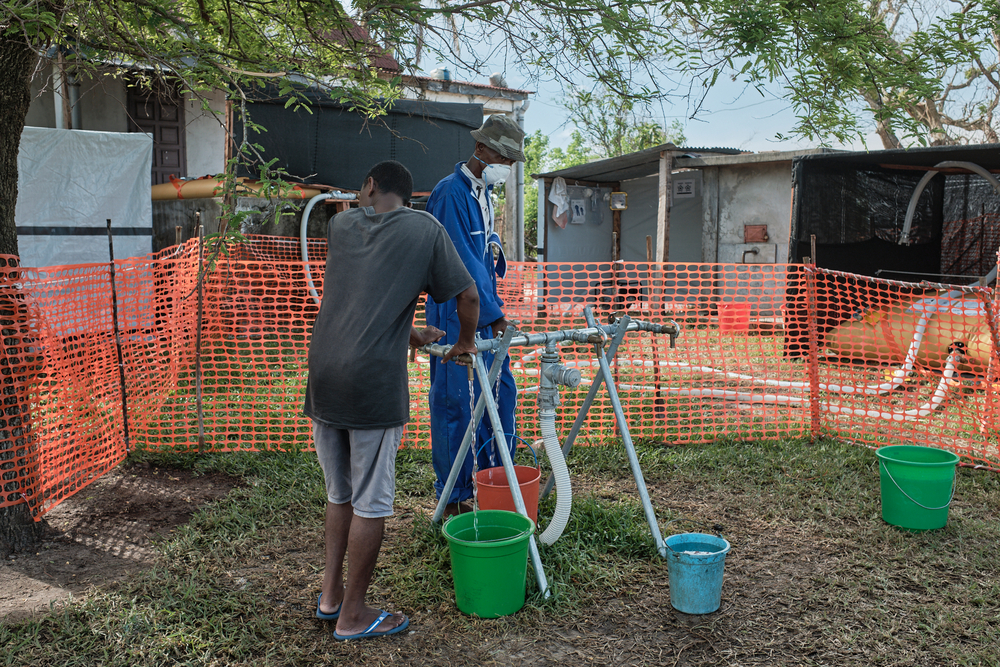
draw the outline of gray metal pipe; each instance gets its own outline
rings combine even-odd
[[[564,457],[568,455],[583,424],[587,417],[590,408],[604,380],[603,371],[599,369],[588,393],[580,409],[573,425],[562,446],[562,450]],[[613,359],[617,352],[618,347],[627,332],[627,328],[621,327],[615,334],[608,346],[606,354],[608,359]],[[541,493],[540,497],[544,499],[550,494],[555,482],[554,476],[550,475]],[[604,354],[599,344],[595,344],[595,357]]]
[[[486,408],[486,396],[492,397],[492,392],[482,392],[476,404],[454,464],[445,483],[431,522],[438,523],[442,518],[447,502],[454,488],[461,466],[458,462],[463,461],[468,454],[477,427]],[[491,387],[500,373],[509,343],[515,332],[514,327],[508,327],[501,339],[500,351],[495,356],[489,372],[488,381]]]
[[[627,453],[629,461],[636,483],[646,518],[656,545],[661,557],[666,558],[667,552],[665,543],[661,535],[635,449],[629,431],[627,422],[620,401],[607,358],[603,355],[597,355],[599,360],[609,395]],[[593,313],[588,309],[584,312],[589,324],[593,324]],[[625,316],[622,321],[627,322],[629,318]]]
[[[627,319],[622,327],[622,322],[609,325],[594,325],[584,329],[563,330],[535,333],[520,333],[511,340],[509,347],[515,347],[547,345],[563,342],[594,343],[602,343],[609,337],[617,333],[621,328],[627,331],[647,331],[657,334],[670,335],[672,343],[679,333],[679,326],[674,322],[663,324]],[[452,346],[433,343],[424,346],[422,350],[435,356],[444,357]],[[498,346],[497,340],[479,339],[476,343],[478,352],[494,352]]]
[[[507,447],[503,427],[496,404],[491,393],[492,384],[489,379],[481,353],[474,356],[481,389],[481,397],[486,397],[486,408],[493,427],[494,434],[500,434],[502,445],[497,447],[507,478],[510,482],[509,487],[517,512],[523,516],[528,517],[527,513],[517,480],[516,473],[512,459]],[[534,534],[529,537],[529,554],[540,590],[546,599],[551,596],[546,576],[543,569]]]

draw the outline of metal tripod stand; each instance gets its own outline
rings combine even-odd
[[[491,340],[477,339],[477,352],[470,360],[482,390],[431,521],[440,522],[464,461],[470,450],[475,433],[484,411],[488,414],[495,433],[503,433],[499,412],[491,390],[510,347],[545,345],[548,353],[540,371],[543,376],[559,379],[552,385],[576,386],[580,380],[579,371],[557,363],[557,345],[562,342],[593,343],[600,368],[563,448],[564,452],[568,453],[602,382],[606,383],[649,525],[660,555],[666,557],[666,547],[659,530],[628,428],[609,364],[626,333],[630,331],[644,331],[669,335],[672,348],[680,330],[674,322],[662,325],[624,317],[607,325],[598,325],[588,305],[584,310],[588,328],[536,333],[519,333],[509,326],[502,337]],[[538,551],[534,534],[529,541],[529,554],[539,587],[545,597],[551,595]],[[511,455],[506,446],[496,446],[508,480],[517,480]],[[518,484],[511,484],[509,488],[518,514],[528,516]],[[429,354],[442,357],[450,350],[450,346],[430,344],[421,348]],[[540,403],[558,404],[558,396],[543,396],[540,391]],[[494,358],[488,371],[483,358],[484,352],[493,352]],[[552,479],[546,485],[545,494],[551,490]],[[609,343],[607,353],[603,351],[605,343]]]

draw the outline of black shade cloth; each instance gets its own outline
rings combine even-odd
[[[905,216],[911,195],[925,172],[910,170],[890,170],[876,166],[856,168],[846,165],[798,161],[793,168],[796,198],[795,223],[795,240],[808,243],[814,234],[818,244],[852,244],[876,238],[892,243],[897,243],[904,226]],[[929,243],[940,234],[943,217],[943,196],[945,176],[939,173],[927,185],[918,201],[909,235],[911,244]]]
[[[793,162],[793,200],[789,260],[795,264],[811,254],[812,236],[816,244],[814,263],[821,268],[859,274],[859,279],[827,276],[824,280],[838,289],[818,289],[815,303],[819,341],[824,333],[849,318],[854,309],[865,306],[857,298],[879,284],[864,279],[864,275],[918,283],[922,280],[967,285],[996,266],[1000,231],[1000,196],[983,176],[955,171],[941,172],[931,178],[917,201],[907,245],[899,245],[908,206],[917,185],[927,172],[941,162],[970,162],[995,173],[1000,167],[1000,145],[980,145],[865,152],[820,154],[798,157]],[[786,292],[785,355],[798,356],[808,353],[808,315],[802,271],[790,266]],[[913,289],[882,284],[879,289],[904,293]]]
[[[400,100],[394,103],[388,114],[376,119],[369,119],[344,105],[322,97],[317,93],[306,93],[316,96],[315,104],[307,108],[285,107],[286,99],[263,99],[246,104],[251,123],[267,128],[265,133],[248,129],[248,141],[262,146],[265,160],[278,159],[273,166],[285,169],[293,180],[331,185],[338,188],[357,189],[369,168],[378,162],[389,159],[398,160],[413,172],[415,192],[429,192],[440,179],[453,172],[455,164],[468,159],[476,145],[469,131],[481,126],[483,119],[482,105]],[[234,119],[234,137],[243,137],[243,124],[237,113]],[[254,178],[260,174],[252,168],[241,166],[239,175]]]

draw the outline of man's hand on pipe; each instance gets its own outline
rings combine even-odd
[[[510,324],[504,317],[501,318],[492,323],[491,327],[494,337],[502,336]]]
[[[442,363],[446,363],[453,358],[457,364],[471,366],[474,358],[478,351],[475,340],[463,342],[460,338],[442,358]]]

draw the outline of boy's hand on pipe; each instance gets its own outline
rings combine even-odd
[[[445,336],[446,332],[432,326],[428,326],[419,330],[412,326],[409,337],[409,345],[414,348],[419,348],[430,343],[436,342]]]

